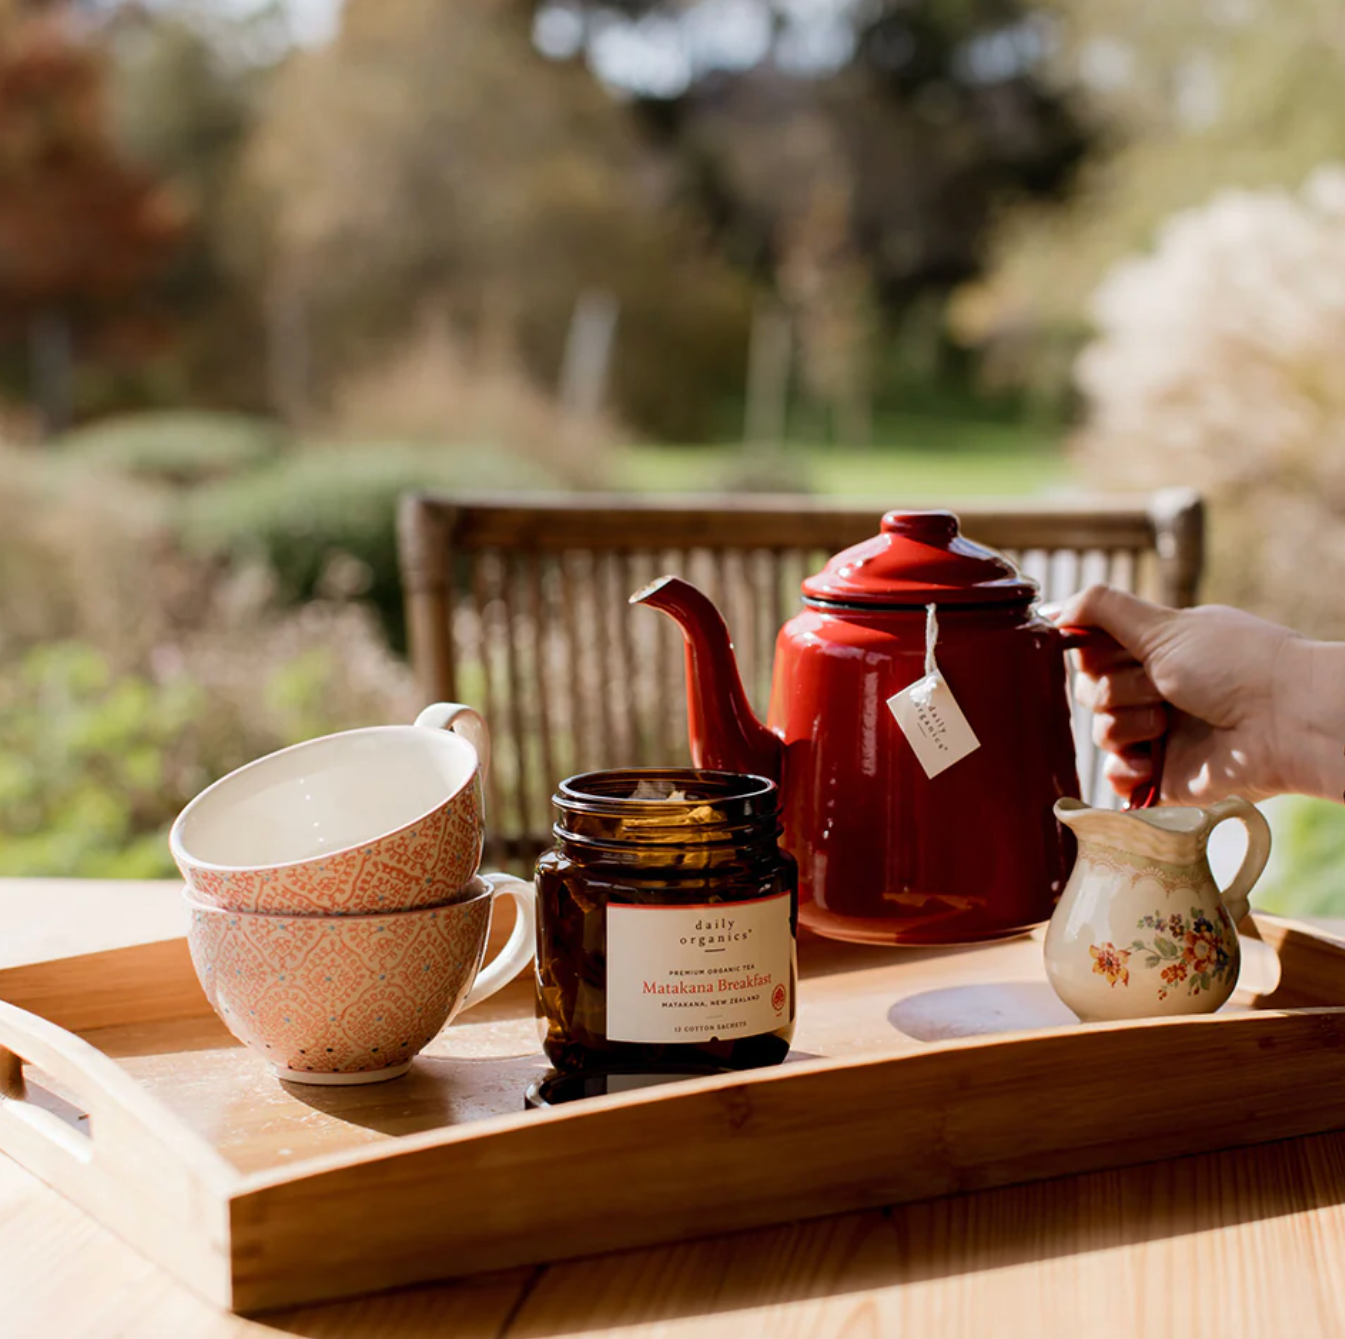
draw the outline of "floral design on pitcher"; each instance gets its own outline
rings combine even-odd
[[[1113,988],[1118,984],[1128,987],[1130,974],[1127,965],[1131,950],[1117,948],[1112,942],[1101,945],[1090,945],[1089,952],[1094,961],[1093,972],[1105,977]]]
[[[1131,952],[1144,955],[1144,966],[1149,969],[1160,968],[1161,985],[1157,997],[1163,1001],[1171,991],[1185,985],[1187,995],[1197,995],[1226,980],[1232,963],[1227,938],[1235,932],[1226,909],[1220,903],[1213,920],[1198,907],[1191,907],[1189,917],[1178,912],[1166,913],[1159,911],[1141,918],[1137,928],[1153,932],[1149,939],[1136,939],[1130,946]]]

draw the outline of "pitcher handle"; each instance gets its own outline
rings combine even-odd
[[[1271,849],[1271,834],[1268,822],[1256,807],[1242,797],[1234,796],[1218,802],[1208,808],[1207,813],[1210,818],[1210,829],[1228,819],[1238,819],[1246,829],[1248,838],[1247,850],[1241,865],[1228,887],[1221,891],[1221,896],[1235,926],[1249,914],[1249,894],[1264,870],[1269,858]]]
[[[433,703],[422,710],[414,722],[416,726],[433,729],[450,729],[471,744],[477,753],[483,778],[489,769],[491,749],[489,730],[482,716],[472,708],[463,703]]]
[[[491,887],[492,915],[494,902],[501,896],[511,896],[517,904],[517,917],[509,938],[495,958],[481,969],[461,1007],[464,1012],[497,992],[514,979],[533,958],[536,945],[536,896],[534,884],[502,873],[487,873],[479,877]]]

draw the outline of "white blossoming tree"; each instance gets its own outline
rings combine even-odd
[[[1203,206],[1176,214],[1160,229],[1153,252],[1115,265],[1096,292],[1091,309],[1098,335],[1079,357],[1075,375],[1088,404],[1079,444],[1087,476],[1105,486],[1147,488],[1178,483],[1198,487],[1212,503],[1210,597],[1232,601],[1320,635],[1345,637],[1345,165],[1317,169],[1300,190],[1225,190]]]

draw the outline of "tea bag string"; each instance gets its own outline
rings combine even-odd
[[[926,605],[927,617],[926,621],[924,673],[927,678],[938,674],[938,669],[935,653],[935,649],[938,637],[938,623],[936,605],[932,602]]]

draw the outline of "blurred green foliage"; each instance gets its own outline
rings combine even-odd
[[[1268,811],[1274,834],[1274,847],[1269,868],[1252,897],[1256,907],[1273,913],[1303,917],[1345,915],[1345,806],[1326,800],[1295,796],[1274,800]]]
[[[176,814],[200,789],[251,756],[367,720],[352,721],[342,709],[341,655],[337,646],[307,647],[273,664],[256,663],[255,703],[249,705],[183,675],[157,682],[151,675],[116,670],[99,648],[71,640],[32,648],[0,680],[0,876],[162,877],[174,872],[166,835]]]
[[[60,454],[70,460],[116,469],[137,479],[186,486],[234,476],[275,459],[285,438],[276,423],[243,415],[186,411],[162,411],[120,416],[100,421],[68,433],[55,445]]]
[[[152,877],[172,871],[164,832],[177,809],[207,777],[192,754],[193,723],[203,706],[200,690],[184,681],[158,685],[138,675],[114,675],[102,653],[82,643],[60,643],[32,649],[0,683],[0,816],[0,875],[80,875]]]
[[[375,606],[391,643],[398,651],[405,648],[404,618],[397,558],[395,522],[398,499],[416,489],[501,490],[555,487],[556,477],[543,467],[501,449],[435,448],[376,444],[359,447],[312,447],[192,496],[180,517],[182,543],[192,550],[237,561],[263,559],[274,572],[281,600],[296,604],[319,594],[333,557],[345,554],[363,564],[363,580],[342,594],[363,596]]]
[[[635,445],[622,452],[613,465],[613,485],[638,491],[699,492],[794,491],[878,499],[877,508],[914,502],[946,504],[954,498],[1027,496],[1071,482],[1070,462],[1054,447],[1054,437],[1019,426],[924,421],[912,416],[879,424],[886,430],[900,431],[901,448],[821,448],[799,444],[777,449],[730,447]]]
[[[276,669],[262,688],[262,699],[287,740],[295,742],[319,736],[334,729],[331,714],[325,705],[329,701],[339,668],[331,648],[313,647],[302,652]]]

